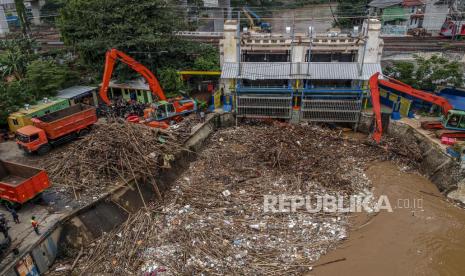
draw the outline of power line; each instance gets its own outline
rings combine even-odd
[[[322,17],[263,17],[260,19],[269,20],[293,20],[291,19],[300,20],[316,20],[333,19],[333,16],[326,16]],[[399,15],[391,15],[371,16],[364,15],[362,16],[337,16],[338,18],[345,19],[350,19],[373,18],[379,18],[383,17],[385,18],[392,17],[396,18]],[[200,18],[192,17],[186,17],[186,19],[207,20],[222,19],[226,19],[223,17],[210,17],[206,18],[198,17]],[[32,17],[28,17],[28,19],[48,18],[53,17],[59,17],[59,14],[55,14],[53,15],[44,15]],[[447,15],[450,13],[431,13],[427,14],[434,18],[440,15]],[[408,13],[404,16],[415,15],[415,13]],[[0,21],[7,22],[12,20],[0,20]],[[465,12],[461,12],[460,14],[465,14]],[[177,18],[173,18],[174,21]]]

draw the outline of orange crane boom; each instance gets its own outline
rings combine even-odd
[[[112,50],[107,51],[106,56],[105,66],[103,79],[99,94],[101,99],[108,105],[111,103],[108,97],[108,89],[112,74],[114,69],[115,63],[118,60],[126,64],[131,68],[142,75],[146,80],[153,95],[157,97],[161,101],[167,100],[163,90],[154,74],[147,68],[141,64],[131,57],[122,52],[115,49],[110,49]]]
[[[380,80],[379,77],[380,73],[378,72],[370,77],[369,82],[369,89],[370,87],[374,116],[375,114],[375,129],[373,134],[373,138],[376,142],[380,142],[383,129],[381,123],[381,109],[380,100],[379,85],[385,86],[400,92],[439,106],[442,108],[442,112],[447,115],[449,111],[453,109],[452,105],[445,98],[432,94],[428,92],[416,89],[406,84],[394,79],[390,78],[386,80]]]

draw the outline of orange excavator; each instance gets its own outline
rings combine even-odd
[[[436,135],[439,138],[447,137],[448,138],[465,138],[465,111],[454,109],[447,99],[430,93],[425,91],[419,90],[397,80],[387,77],[384,79],[379,79],[380,72],[373,74],[369,80],[369,86],[371,93],[372,102],[374,115],[375,115],[375,129],[373,134],[373,138],[376,142],[380,142],[383,129],[381,123],[381,111],[379,87],[380,85],[411,96],[416,98],[436,105],[441,107],[443,115],[440,121],[428,121],[422,122],[422,128],[427,129],[432,129],[437,130]]]
[[[115,49],[112,49],[106,52],[106,59],[103,79],[99,94],[101,99],[108,105],[112,103],[108,97],[108,89],[116,61],[121,61],[137,72],[142,75],[147,82],[152,93],[157,100],[154,102],[150,108],[144,110],[144,120],[136,116],[131,116],[127,118],[130,122],[147,124],[152,127],[164,128],[168,128],[170,122],[182,120],[182,116],[197,111],[197,106],[194,100],[181,97],[171,99],[167,99],[155,75],[147,68],[131,57],[122,52]]]

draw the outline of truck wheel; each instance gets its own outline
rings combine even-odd
[[[91,132],[87,129],[82,129],[79,133],[79,137],[83,137],[89,134]]]
[[[47,144],[46,145],[42,145],[37,151],[38,155],[41,156],[45,155],[46,154],[51,150],[51,146]]]

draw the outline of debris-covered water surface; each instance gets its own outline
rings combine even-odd
[[[335,195],[343,198],[370,193],[370,183],[364,172],[371,161],[383,159],[397,159],[401,162],[408,160],[405,156],[413,156],[416,149],[411,145],[403,147],[401,141],[390,140],[385,148],[345,137],[340,130],[330,130],[315,126],[269,125],[258,124],[218,130],[206,141],[204,149],[164,196],[164,201],[131,215],[127,222],[115,231],[104,235],[85,250],[75,269],[82,273],[111,273],[121,275],[156,272],[162,275],[197,274],[236,274],[240,275],[291,274],[301,274],[312,269],[312,264],[322,255],[346,238],[349,225],[347,213],[309,212],[301,209],[297,212],[273,213],[264,211],[264,195],[300,195],[304,196]],[[393,151],[405,151],[399,155]]]
[[[84,204],[94,201],[116,186],[125,184],[128,179],[143,179],[148,182],[158,174],[159,168],[164,166],[167,161],[183,150],[182,145],[189,137],[193,128],[199,121],[196,115],[192,114],[176,125],[171,126],[169,130],[164,130],[126,122],[120,119],[109,119],[94,126],[90,134],[68,145],[66,150],[54,151],[47,157],[46,168],[54,183],[54,189],[58,189],[58,193],[67,193],[73,196],[75,200]]]

